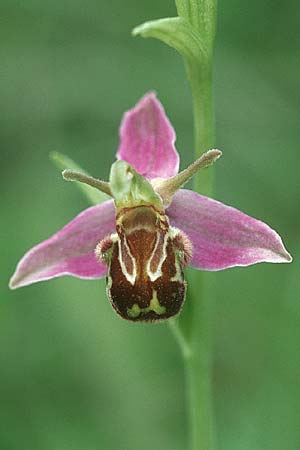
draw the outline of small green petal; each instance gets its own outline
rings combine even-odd
[[[67,156],[58,152],[50,152],[50,158],[55,165],[61,170],[67,169],[87,175],[90,175],[70,158]],[[76,181],[76,184],[81,191],[92,205],[97,205],[109,199],[107,195],[97,190],[92,187],[82,183]]]

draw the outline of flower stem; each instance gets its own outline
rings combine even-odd
[[[190,83],[192,94],[193,107],[194,127],[195,151],[195,157],[198,158],[206,151],[214,146],[214,136],[215,132],[214,127],[214,116],[212,90],[212,72],[211,67],[200,67],[191,63],[187,63],[186,66],[187,73]],[[213,187],[213,170],[209,170],[203,171],[194,178],[194,189],[203,195],[212,195]]]
[[[214,424],[212,398],[212,375],[213,329],[215,306],[214,273],[196,271],[192,269],[187,273],[188,285],[188,293],[186,303],[178,322],[179,332],[182,336],[179,342],[183,352],[186,376],[186,383],[190,444],[190,450],[214,450]],[[194,115],[196,157],[200,156],[203,152],[214,145],[214,125],[212,99],[212,86],[211,71],[207,71],[206,76],[199,74],[195,68],[187,66],[188,74],[192,91]],[[202,194],[213,195],[213,185],[212,166],[207,170],[203,170],[194,176],[194,189]]]
[[[214,450],[214,427],[212,393],[212,378],[213,330],[215,303],[214,278],[213,273],[190,271],[188,275],[188,296],[184,312],[179,321],[179,327],[190,351],[183,353],[186,372],[187,403],[189,414],[190,436],[190,450]],[[198,60],[186,59],[186,69],[192,93],[195,143],[195,157],[199,158],[203,153],[214,146],[214,117],[212,87],[212,67],[213,45],[215,28],[216,6],[215,0],[203,0],[201,3],[211,7],[212,14],[206,18],[206,24],[209,23],[208,31],[204,39],[208,50],[207,58],[203,58]],[[213,169],[209,169],[196,174],[194,178],[194,189],[203,195],[211,196],[213,192]]]
[[[183,353],[186,377],[186,391],[187,399],[190,445],[190,450],[214,450],[214,426],[212,392],[212,353],[213,341],[212,336],[214,312],[214,276],[210,273],[190,273],[188,278],[190,293],[186,301],[190,303],[188,310],[193,314],[193,319],[190,323],[190,327],[188,335],[188,345],[189,351]]]

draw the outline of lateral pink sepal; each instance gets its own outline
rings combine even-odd
[[[16,288],[63,275],[70,275],[82,278],[99,278],[104,276],[106,272],[106,266],[98,261],[94,254],[94,250],[98,242],[107,235],[115,231],[115,210],[113,201],[107,201],[99,205],[91,207],[85,210],[77,216],[63,228],[48,239],[35,246],[25,254],[18,264],[15,272],[10,281],[10,288]]]
[[[251,217],[236,209],[188,190],[181,190],[176,193],[170,206],[166,211],[172,225],[187,233],[193,245],[193,255],[191,264],[193,268],[215,271],[237,266],[246,266],[262,262],[282,263],[292,261],[291,255],[287,252],[279,235],[265,223]]]

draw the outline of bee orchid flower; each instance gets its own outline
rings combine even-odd
[[[197,170],[208,166],[221,156],[220,150],[210,150],[186,169],[179,173],[179,156],[175,147],[175,133],[160,103],[154,93],[148,93],[133,108],[124,114],[120,129],[120,144],[117,154],[117,160],[111,167],[109,183],[69,170],[62,172],[65,179],[86,183],[108,194],[112,199],[86,209],[53,236],[29,250],[20,261],[10,282],[10,287],[15,288],[64,275],[70,275],[87,279],[106,277],[107,293],[112,305],[119,315],[131,321],[157,321],[176,315],[182,307],[186,292],[186,283],[184,279],[184,268],[189,265],[196,269],[214,271],[239,266],[246,266],[262,262],[280,263],[292,261],[291,256],[286,250],[279,235],[265,223],[249,216],[238,210],[192,191],[182,188]]]

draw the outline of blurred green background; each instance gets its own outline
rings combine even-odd
[[[104,282],[62,278],[10,292],[7,283],[16,263],[25,251],[57,230],[88,205],[72,183],[64,183],[47,156],[55,150],[68,154],[96,176],[106,179],[118,145],[118,127],[123,111],[129,108],[148,90],[155,88],[177,131],[177,144],[184,166],[193,159],[193,142],[191,102],[182,61],[176,53],[157,41],[130,37],[131,28],[145,20],[176,14],[173,0],[91,0],[87,2],[80,0],[1,0],[0,55],[1,248],[0,321],[0,450],[148,450],[152,449],[179,450],[186,448],[187,428],[183,386],[184,376],[180,353],[168,327],[164,324],[153,326],[126,323],[115,316],[104,294]],[[236,268],[216,274],[218,294],[215,327],[214,388],[218,446],[219,450],[296,450],[300,448],[300,324],[299,227],[300,223],[299,180],[300,69],[299,6],[299,2],[220,0],[215,68],[215,99],[217,123],[217,145],[225,154],[216,167],[216,198],[267,222],[281,234],[295,261],[292,265],[259,265],[245,269]]]

